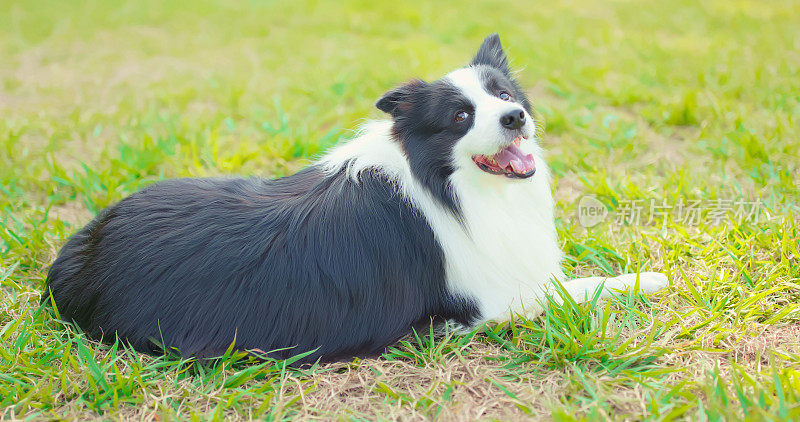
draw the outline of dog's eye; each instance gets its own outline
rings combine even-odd
[[[462,122],[466,120],[469,116],[469,113],[465,111],[458,111],[454,117],[454,121],[457,122]]]
[[[505,101],[512,101],[513,99],[513,98],[509,93],[505,91],[501,91],[499,94],[499,98]]]

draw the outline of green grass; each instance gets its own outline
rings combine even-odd
[[[0,374],[0,418],[205,419],[241,418],[444,419],[499,418],[704,420],[800,418],[800,168],[800,6],[796,1],[604,2],[577,0],[524,6],[517,2],[440,4],[352,1],[337,4],[320,2],[124,2],[31,0],[0,3]],[[650,270],[668,273],[670,289],[648,298],[633,294],[602,303],[554,305],[539,318],[479,328],[470,335],[412,336],[392,347],[383,358],[294,369],[279,361],[251,362],[233,354],[211,363],[151,357],[89,341],[73,327],[58,322],[51,308],[39,306],[44,276],[60,245],[97,211],[154,181],[176,176],[241,175],[281,176],[295,171],[350,134],[364,118],[381,117],[372,104],[385,90],[411,77],[436,78],[467,61],[487,33],[498,31],[546,127],[543,140],[554,173],[559,233],[568,256],[565,267],[576,276]],[[704,210],[697,225],[670,216],[647,224],[617,225],[612,218],[588,230],[578,224],[576,209],[582,195],[593,195],[615,211],[631,200],[675,204],[681,199],[759,201],[761,208],[757,222],[729,213],[716,225]]]

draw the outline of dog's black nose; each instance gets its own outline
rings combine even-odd
[[[515,110],[505,114],[500,118],[500,122],[502,126],[506,128],[515,130],[521,128],[525,123],[525,115],[524,111],[520,110]]]

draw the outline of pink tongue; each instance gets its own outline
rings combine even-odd
[[[535,164],[533,154],[527,154],[521,150],[518,146],[512,143],[510,145],[495,155],[494,157],[501,168],[505,168],[510,164],[514,172],[522,174],[527,173],[535,169]]]

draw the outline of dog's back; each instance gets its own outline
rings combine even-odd
[[[270,355],[281,359],[319,348],[303,361],[326,360],[373,355],[417,325],[431,323],[431,317],[452,318],[468,324],[476,308],[468,301],[455,298],[446,291],[442,253],[426,221],[395,193],[393,185],[377,172],[364,172],[356,182],[343,171],[330,175],[313,166],[293,176],[271,181],[259,179],[180,179],[157,183],[106,209],[67,242],[51,269],[47,281],[63,320],[74,321],[92,337],[113,341],[116,335],[142,352],[159,353],[161,344],[186,356],[208,357],[221,355],[234,342],[237,349],[281,350]]]

